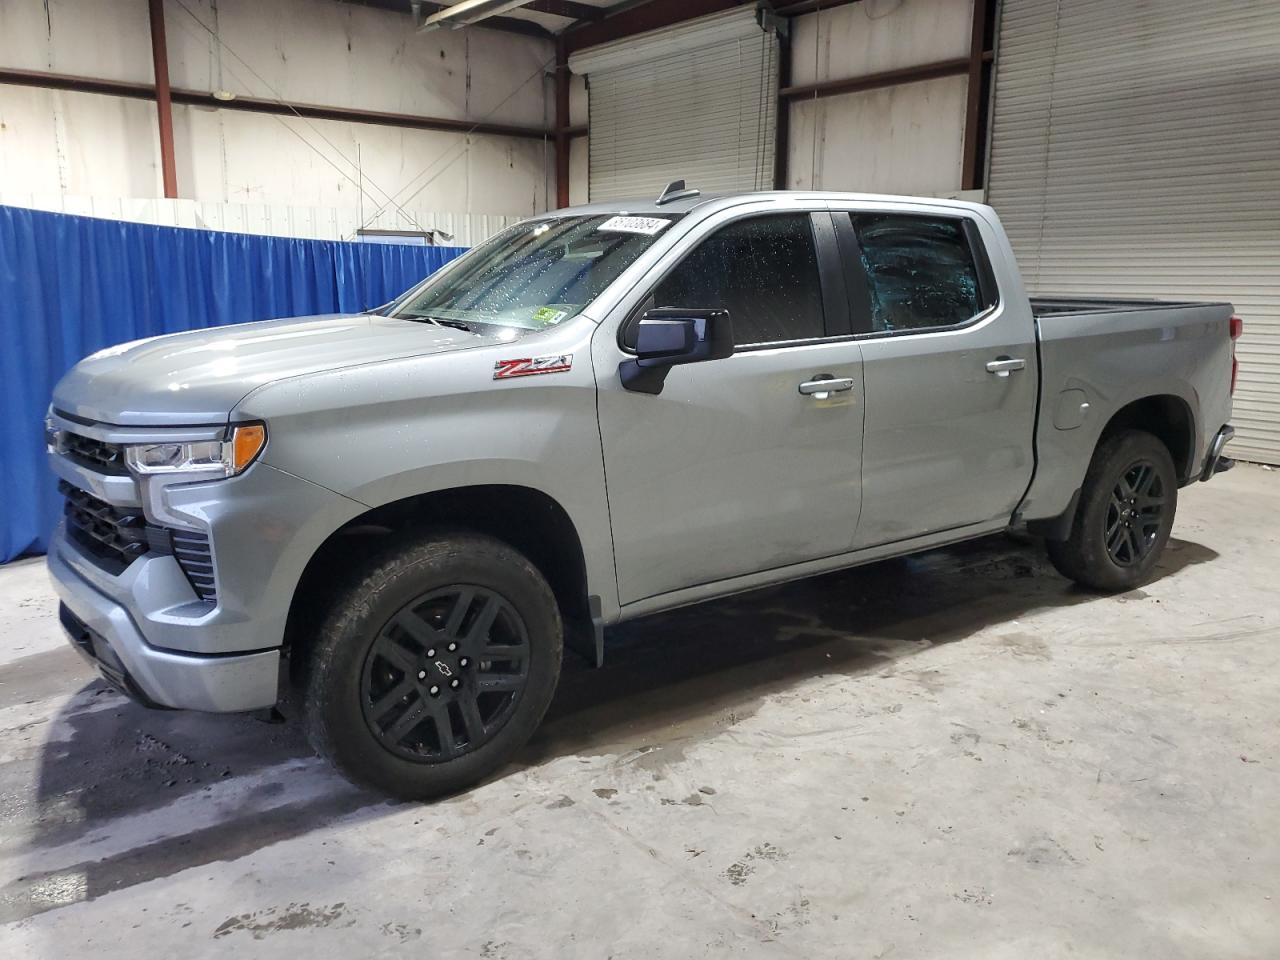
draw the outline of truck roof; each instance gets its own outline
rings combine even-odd
[[[945,198],[825,191],[791,190],[746,191],[695,195],[662,201],[660,197],[622,199],[579,205],[548,212],[545,216],[566,215],[639,214],[686,213],[694,209],[707,210],[728,207],[750,200],[772,199],[783,200],[824,200],[869,202],[888,201],[899,203],[922,203],[934,206],[946,206],[976,211],[989,209],[985,204]]]

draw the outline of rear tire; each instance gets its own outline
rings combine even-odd
[[[1119,592],[1132,589],[1149,579],[1171,535],[1177,500],[1177,474],[1169,449],[1154,435],[1138,430],[1126,430],[1104,438],[1095,452],[1082,487],[1079,503],[1067,540],[1046,542],[1050,560],[1060,573],[1085,587],[1102,592]]]
[[[459,532],[416,541],[383,554],[364,576],[337,599],[321,627],[306,670],[303,708],[305,728],[312,746],[349,779],[401,799],[420,800],[447,794],[472,785],[507,763],[532,735],[550,703],[559,678],[564,632],[554,594],[538,570],[519,551],[491,537]]]

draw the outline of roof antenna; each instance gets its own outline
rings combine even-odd
[[[681,179],[669,183],[655,202],[659,206],[679,200],[700,196],[700,191],[696,189],[686,189],[685,181]]]

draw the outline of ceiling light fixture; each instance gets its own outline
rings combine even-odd
[[[414,4],[415,11],[418,15],[419,30],[427,31],[446,26],[456,29],[524,6],[531,0],[460,0],[460,2],[441,9],[424,18],[421,17],[421,9],[418,4]]]

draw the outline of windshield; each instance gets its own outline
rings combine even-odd
[[[636,260],[679,217],[678,213],[659,217],[606,215],[559,217],[518,224],[474,249],[441,275],[405,297],[390,312],[392,316],[467,327],[480,323],[539,330],[571,318],[598,296],[627,267]]]

